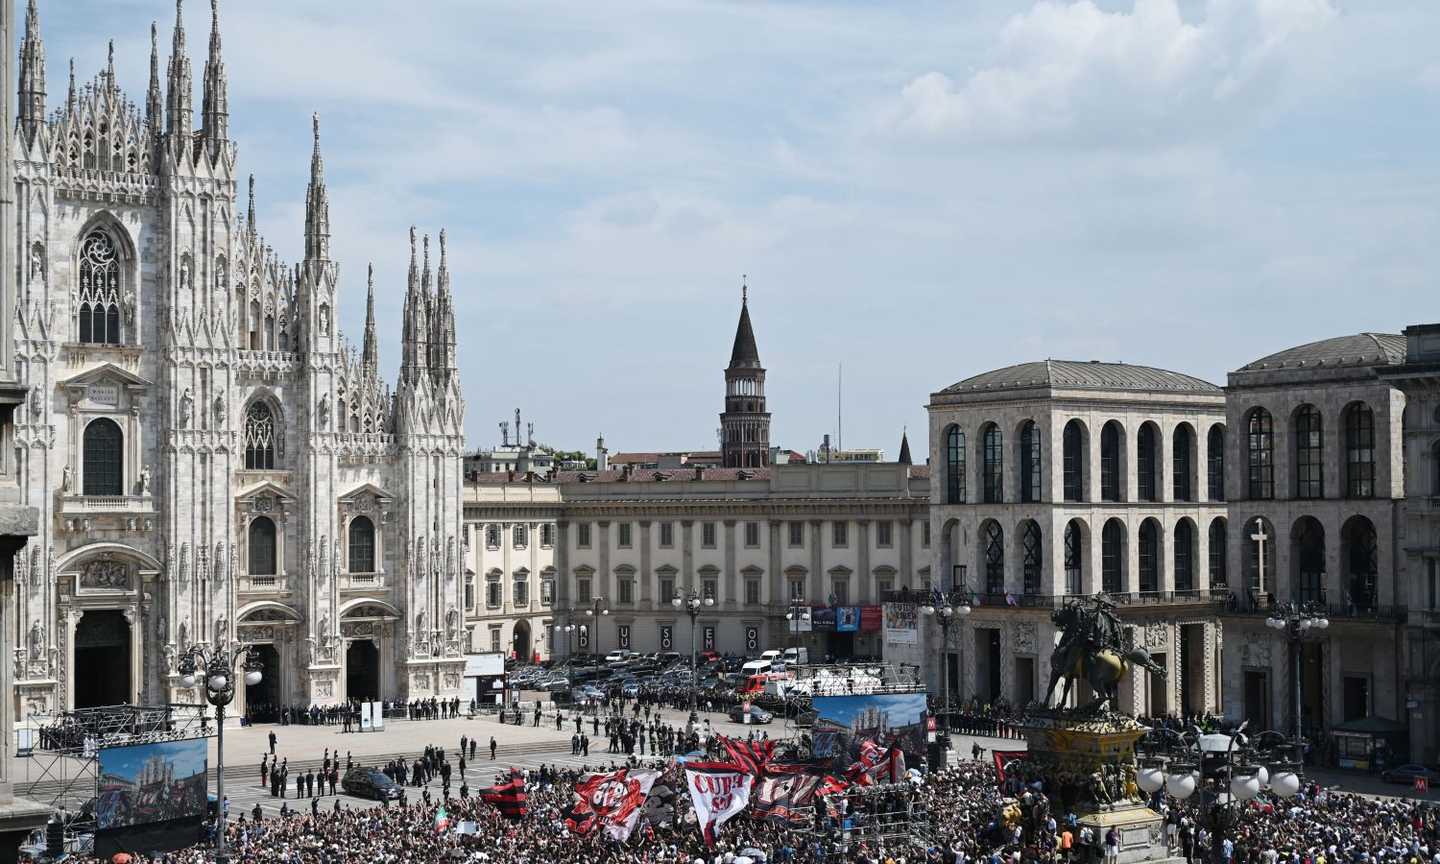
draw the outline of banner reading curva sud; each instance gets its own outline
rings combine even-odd
[[[685,765],[686,780],[698,822],[708,847],[714,845],[716,829],[747,806],[754,777],[740,766],[728,763],[702,762],[690,762]]]

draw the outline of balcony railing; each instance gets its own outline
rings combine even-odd
[[[238,592],[243,593],[282,593],[289,590],[288,581],[288,576],[282,575],[247,575],[239,577]]]
[[[68,495],[62,499],[62,511],[68,513],[147,513],[154,511],[153,500],[150,496],[126,495]]]
[[[1326,617],[1336,620],[1384,622],[1389,623],[1408,620],[1409,610],[1408,606],[1395,604],[1387,605],[1370,602],[1324,602],[1325,592],[1319,591],[1314,600],[1308,592],[1302,593],[1303,601],[1318,613],[1322,611]],[[1227,614],[1251,617],[1268,617],[1283,599],[1270,594],[1253,595],[1247,592],[1243,595],[1238,593],[1229,598],[1225,608]]]
[[[1181,604],[1203,604],[1224,602],[1230,595],[1228,587],[1164,591],[1102,592],[1108,600],[1120,607]],[[983,593],[970,595],[972,605],[980,607],[1038,608],[1056,609],[1071,601],[1082,600],[1095,595],[1085,594]],[[883,594],[883,602],[918,604],[928,602],[931,596],[928,592],[906,591],[893,591]]]
[[[371,573],[342,573],[339,577],[340,587],[344,590],[371,590],[385,587],[385,574],[381,572],[373,572]]]

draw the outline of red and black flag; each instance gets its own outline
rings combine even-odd
[[[527,815],[527,795],[525,779],[521,771],[512,769],[507,778],[497,778],[497,783],[493,786],[480,790],[479,796],[482,800],[498,809],[507,819],[518,820]]]
[[[747,773],[759,777],[766,765],[773,756],[776,742],[767,739],[757,740],[735,739],[722,736],[717,736],[732,763],[739,766]]]
[[[660,776],[660,771],[621,768],[615,772],[586,774],[575,786],[575,799],[565,813],[565,824],[570,831],[581,837],[588,836],[603,828],[611,837],[622,842],[628,839],[634,828],[651,788]]]

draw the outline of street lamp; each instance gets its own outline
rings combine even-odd
[[[962,620],[973,612],[968,597],[962,589],[954,589],[947,594],[936,590],[921,608],[922,613],[935,618],[942,631],[942,638],[940,655],[943,659],[941,671],[943,700],[942,699],[944,721],[939,740],[947,754],[949,749],[950,699],[948,654],[949,640],[948,635],[951,624]]]
[[[714,598],[692,590],[687,593],[677,591],[672,600],[672,605],[678,610],[684,611],[689,615],[691,626],[691,683],[690,687],[691,701],[690,722],[695,723],[698,718],[696,707],[698,683],[696,644],[696,622],[701,610],[714,605]]]
[[[1231,733],[1204,733],[1196,726],[1186,735],[1160,728],[1154,732],[1171,736],[1170,741],[1140,758],[1136,778],[1136,785],[1148,795],[1163,789],[1173,798],[1183,802],[1198,791],[1202,792],[1199,809],[1201,823],[1211,828],[1211,860],[1219,864],[1224,861],[1223,841],[1237,816],[1232,804],[1244,805],[1265,789],[1282,798],[1293,797],[1300,789],[1299,764],[1284,756],[1285,751],[1300,747],[1277,732],[1263,732],[1253,741],[1244,734],[1248,720]],[[1268,738],[1279,739],[1267,749],[1263,743]]]
[[[808,622],[811,617],[810,608],[797,599],[792,599],[791,604],[787,610],[785,617],[790,623],[791,643],[790,647],[794,649],[794,655],[798,662],[799,654],[799,629],[802,622]]]
[[[180,659],[178,669],[182,686],[189,689],[203,683],[207,701],[215,707],[217,724],[217,823],[215,861],[219,864],[229,861],[226,846],[226,817],[224,783],[224,760],[223,737],[225,707],[232,702],[235,692],[235,667],[240,663],[243,668],[243,681],[248,686],[258,685],[263,678],[261,661],[248,645],[229,646],[223,644],[209,650],[199,645],[191,646]]]
[[[1324,607],[1317,603],[1290,603],[1278,605],[1266,621],[1266,626],[1285,633],[1294,655],[1294,737],[1299,747],[1303,742],[1301,688],[1302,665],[1301,641],[1309,631],[1322,631],[1328,628],[1330,623],[1324,612]],[[1303,759],[1303,750],[1299,754]]]
[[[587,618],[602,618],[609,615],[610,611],[605,603],[605,597],[594,597],[591,607],[584,610]],[[597,621],[591,628],[591,655],[598,655],[598,639],[599,627]]]

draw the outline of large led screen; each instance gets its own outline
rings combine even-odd
[[[102,749],[98,761],[101,773],[96,806],[97,827],[100,832],[205,815],[207,799],[207,743],[205,738]]]

